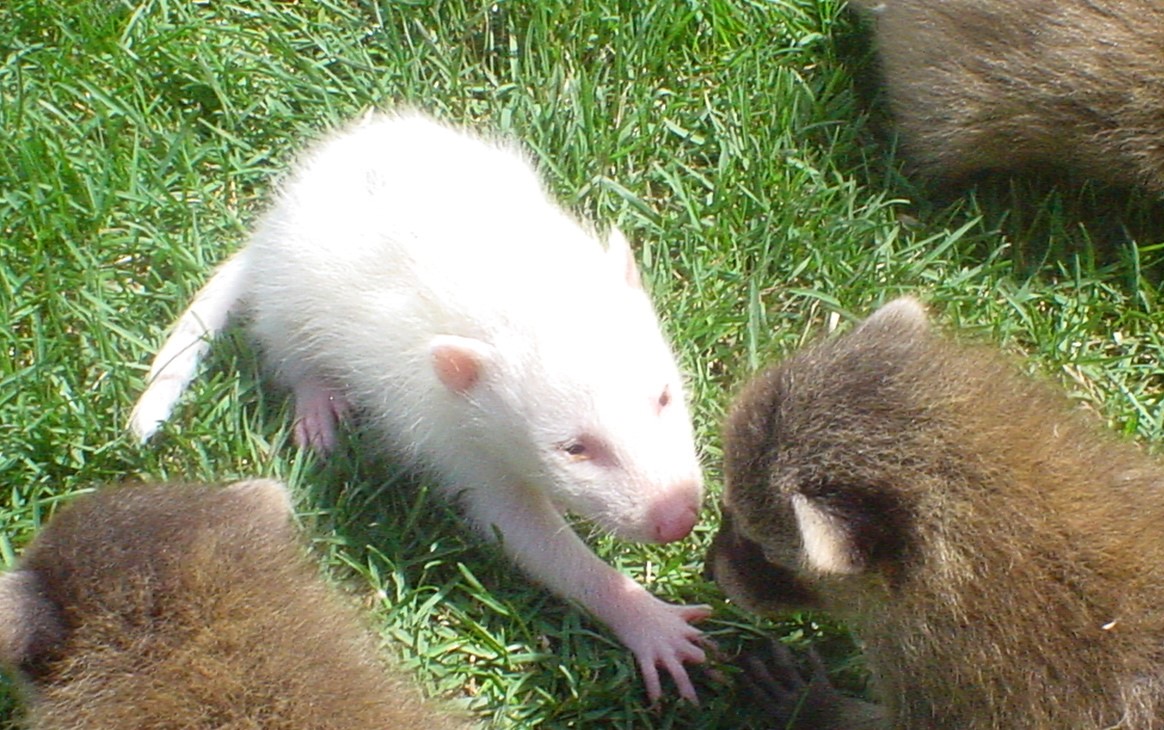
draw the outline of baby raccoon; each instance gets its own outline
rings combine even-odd
[[[424,701],[409,680],[389,673],[359,618],[335,596],[306,555],[291,520],[291,505],[282,484],[258,479],[224,487],[163,485],[108,488],[79,498],[53,518],[26,550],[17,569],[0,577],[0,663],[16,672],[28,701],[23,726],[35,730],[178,730],[293,730],[415,728],[466,729],[468,724]]]
[[[888,102],[901,135],[902,149],[922,174],[954,184],[980,171],[1051,167],[1069,169],[1102,181],[1143,186],[1160,196],[1164,190],[1164,4],[1154,0],[855,0],[870,11]]]
[[[1164,470],[1134,445],[1102,432],[1056,389],[1027,377],[992,349],[954,343],[931,332],[921,305],[903,298],[880,309],[851,333],[826,341],[760,373],[740,394],[725,426],[725,524],[707,560],[726,592],[752,610],[770,612],[790,607],[818,607],[846,620],[865,644],[880,709],[826,692],[809,692],[806,727],[835,728],[1141,728],[1164,727]]]

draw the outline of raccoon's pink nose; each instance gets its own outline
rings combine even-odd
[[[697,486],[685,486],[674,490],[658,500],[648,508],[647,515],[652,537],[656,542],[664,543],[680,540],[687,536],[698,521],[699,501],[699,490]]]

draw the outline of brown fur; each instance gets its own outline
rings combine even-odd
[[[865,644],[877,692],[894,728],[1033,729],[1164,728],[1164,469],[1135,446],[1101,431],[1056,389],[1025,376],[993,349],[959,344],[931,333],[918,303],[901,299],[880,310],[852,333],[821,343],[758,375],[741,393],[727,420],[725,432],[725,510],[731,520],[714,544],[708,563],[729,594],[758,611],[775,612],[791,605],[820,607],[848,620]],[[855,727],[843,720],[814,727]]]
[[[1102,181],[1145,186],[1158,195],[1164,191],[1164,4],[1151,0],[857,0],[870,11],[889,104],[901,134],[902,149],[923,175],[951,183],[983,171],[1049,167],[1068,168]]]
[[[17,570],[0,579],[0,662],[18,670],[28,695],[26,726],[37,730],[156,729],[303,730],[307,729],[466,728],[467,724],[423,701],[412,683],[387,671],[359,618],[333,593],[306,556],[290,519],[290,504],[281,484],[254,480],[225,487],[166,485],[110,488],[77,499],[51,521],[27,549]]]

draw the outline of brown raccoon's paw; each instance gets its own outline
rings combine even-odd
[[[738,660],[742,668],[741,681],[759,705],[765,708],[772,730],[822,730],[850,728],[849,708],[856,701],[841,694],[831,685],[825,666],[817,653],[810,649],[807,655],[812,675],[806,678],[791,651],[782,642],[771,640],[767,649],[761,649],[745,655]]]

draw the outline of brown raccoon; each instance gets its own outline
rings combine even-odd
[[[109,488],[78,498],[47,525],[26,550],[17,569],[0,577],[0,662],[16,672],[28,698],[25,726],[37,730],[155,729],[304,730],[310,729],[467,728],[468,724],[424,701],[410,681],[387,670],[358,616],[333,593],[306,555],[291,520],[291,505],[282,484],[259,479],[224,487],[163,485]]]
[[[725,429],[725,525],[707,558],[713,574],[729,594],[755,611],[773,612],[790,607],[818,607],[847,620],[864,643],[887,727],[974,730],[1164,728],[1164,469],[1135,446],[1102,432],[1056,389],[1027,377],[993,349],[956,343],[931,332],[921,305],[903,298],[884,306],[851,333],[817,345],[756,376],[732,407]],[[870,709],[848,702],[799,727],[834,728],[869,727]]]
[[[854,3],[869,10],[890,109],[900,130],[902,150],[922,174],[942,182],[957,183],[980,171],[1047,167],[1069,169],[1101,181],[1145,186],[1157,195],[1164,194],[1164,3],[1148,0],[859,0]]]

